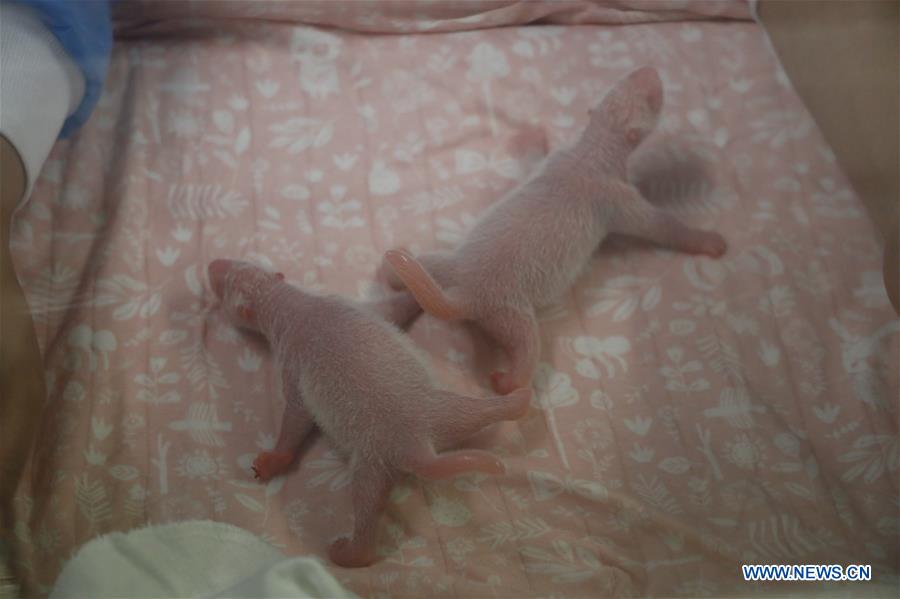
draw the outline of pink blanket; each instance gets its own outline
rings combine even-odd
[[[551,147],[574,136],[586,120],[586,111],[614,81],[638,65],[656,65],[667,87],[662,130],[634,162],[633,177],[649,196],[694,225],[720,230],[731,244],[723,260],[696,259],[621,241],[603,249],[576,287],[541,319],[543,350],[531,417],[498,428],[477,441],[506,458],[509,476],[428,483],[411,479],[395,488],[385,520],[379,562],[367,569],[334,571],[352,591],[366,597],[483,597],[728,594],[754,591],[740,574],[740,563],[872,563],[876,580],[895,581],[898,571],[898,324],[880,285],[878,248],[863,209],[742,3],[632,2],[494,3],[481,11],[438,4],[436,9],[464,12],[376,15],[361,4],[345,29],[319,29],[300,22],[338,25],[323,4],[241,4],[241,19],[225,19],[218,3],[160,4],[157,21],[124,21],[102,103],[80,136],[56,148],[15,228],[16,265],[34,310],[52,389],[28,478],[18,497],[18,537],[28,573],[46,591],[71,551],[99,533],[188,518],[212,518],[250,529],[290,554],[324,555],[328,542],[351,527],[347,467],[322,438],[313,443],[295,473],[260,486],[248,470],[254,453],[273,445],[283,405],[266,347],[233,328],[213,308],[203,269],[215,257],[239,257],[272,264],[303,286],[358,296],[379,292],[372,275],[383,251],[402,244],[417,252],[453,245],[475,216],[523,178],[546,138]],[[423,316],[410,333],[450,388],[481,393],[492,351],[467,331]],[[372,35],[384,29],[428,34]]]

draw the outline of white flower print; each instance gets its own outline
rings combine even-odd
[[[433,101],[435,94],[434,90],[425,81],[414,72],[396,69],[383,79],[381,87],[382,93],[385,97],[390,99],[390,104],[394,111],[400,114],[415,112]]]
[[[506,77],[510,72],[510,68],[504,53],[488,42],[480,42],[473,49],[468,58],[470,68],[467,73],[467,79],[481,84],[489,115],[489,121],[492,135],[496,136],[498,131],[494,113],[494,104],[491,91],[491,79]]]
[[[314,98],[321,99],[340,92],[340,80],[336,64],[336,59],[340,54],[343,43],[340,37],[334,34],[307,27],[301,27],[294,32],[291,42],[291,51],[294,59],[300,63],[300,71],[299,78],[302,89]]]
[[[574,435],[580,446],[577,452],[578,457],[590,462],[596,474],[605,472],[613,462],[614,455],[607,450],[613,440],[613,434],[610,426],[606,421],[593,418],[589,418],[579,422],[574,429]]]
[[[785,285],[776,285],[769,290],[768,294],[759,299],[759,309],[764,312],[772,314],[778,317],[784,317],[789,315],[793,309],[796,303],[794,293],[791,288]]]
[[[725,458],[739,468],[749,470],[759,467],[764,457],[764,447],[758,439],[752,438],[746,434],[741,434],[725,444]]]
[[[133,501],[141,501],[145,500],[148,494],[146,488],[139,483],[131,485],[128,494],[129,499]]]
[[[179,138],[192,138],[197,136],[200,132],[200,125],[196,118],[188,112],[182,111],[178,111],[172,113],[169,117],[167,123],[167,131]]]
[[[449,555],[455,562],[462,562],[466,559],[466,554],[474,550],[476,546],[471,541],[464,537],[459,537],[449,541],[446,545],[446,548]]]
[[[728,509],[735,510],[747,510],[755,508],[763,504],[766,500],[766,495],[764,490],[759,486],[752,482],[744,480],[740,480],[727,484],[721,489],[720,494],[723,503]]]
[[[173,522],[189,520],[202,519],[208,517],[202,503],[196,499],[188,495],[170,495],[166,499],[162,507],[163,522]]]
[[[200,449],[182,456],[176,467],[176,472],[180,475],[191,480],[199,480],[203,481],[212,480],[218,480],[227,474],[225,463],[221,458],[211,456],[208,451],[204,449]]]
[[[128,431],[133,431],[144,426],[145,424],[145,420],[144,416],[138,413],[134,413],[132,412],[127,415],[123,421],[123,427]]]
[[[703,295],[695,294],[690,297],[689,301],[685,302],[675,302],[673,306],[675,310],[688,311],[694,316],[700,317],[708,315],[719,316],[724,314],[726,310],[726,303],[718,299],[711,295]]]

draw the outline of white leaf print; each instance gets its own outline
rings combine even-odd
[[[754,413],[765,413],[766,407],[752,403],[748,390],[744,387],[737,388],[725,388],[720,392],[719,403],[717,407],[707,409],[703,412],[706,417],[723,418],[732,426],[736,428],[747,429],[754,427]]]
[[[138,315],[142,318],[146,319],[154,315],[158,310],[162,301],[162,295],[158,292],[154,292],[141,306]]]
[[[678,475],[686,473],[690,468],[691,464],[689,460],[680,456],[670,457],[664,459],[659,462],[658,467],[663,470],[671,474]]]
[[[824,543],[805,530],[797,518],[786,513],[779,516],[773,516],[764,520],[750,522],[747,527],[752,547],[764,561],[773,562],[777,560],[793,560],[801,558],[823,547]]]
[[[211,399],[217,399],[219,395],[219,389],[228,388],[229,384],[225,377],[219,364],[207,350],[202,339],[180,350],[182,368],[186,371],[186,375],[196,391],[206,387]]]
[[[302,184],[293,184],[283,187],[280,193],[283,197],[290,200],[299,201],[306,200],[311,196],[309,188]]]
[[[143,282],[132,278],[123,274],[118,274],[112,277],[112,282],[124,288],[134,291],[144,291],[147,289],[147,285]]]
[[[533,47],[528,41],[524,40],[519,40],[513,45],[512,49],[513,53],[526,58],[530,58],[534,57],[535,53]]]
[[[313,488],[328,483],[328,487],[330,491],[336,491],[345,487],[350,483],[352,476],[350,470],[340,458],[336,452],[328,451],[321,458],[309,461],[309,467],[315,469],[323,471],[307,480],[306,487]]]
[[[661,298],[662,293],[660,285],[651,285],[643,295],[641,301],[641,309],[644,311],[651,311],[657,306]]]
[[[83,401],[86,395],[85,392],[84,387],[80,382],[72,380],[67,383],[63,395],[63,399],[66,401]]]
[[[665,485],[658,477],[654,476],[648,478],[642,475],[638,475],[632,486],[635,492],[648,504],[659,509],[664,512],[672,515],[683,513],[683,510],[678,502],[670,493]]]
[[[167,245],[164,249],[156,249],[156,255],[161,264],[165,266],[171,266],[177,259],[180,254],[180,250]]]
[[[695,287],[703,291],[713,291],[725,280],[728,271],[720,262],[716,261],[697,259],[688,259],[683,262],[683,270],[689,282]]]
[[[92,372],[99,366],[97,356],[98,352],[103,360],[103,368],[109,369],[108,354],[116,349],[118,345],[114,334],[108,330],[93,330],[87,325],[82,324],[73,328],[67,337],[67,342],[71,347],[87,352],[89,360],[89,367]]]
[[[571,384],[571,380],[568,374],[555,371],[551,365],[546,363],[539,363],[534,376],[534,386],[536,393],[532,400],[535,404],[547,414],[548,423],[552,434],[555,440],[562,461],[568,469],[568,461],[557,426],[554,409],[574,405],[579,400],[579,393]]]
[[[79,478],[75,482],[75,494],[76,502],[82,514],[88,522],[90,530],[99,531],[99,525],[112,518],[112,511],[104,485],[98,480],[90,481],[86,473]]]
[[[724,148],[728,142],[729,136],[728,130],[723,127],[719,127],[716,131],[714,135],[714,143],[720,148]]]
[[[250,204],[238,192],[224,189],[221,185],[195,184],[172,184],[169,189],[167,199],[167,205],[173,219],[184,219],[199,220],[207,218],[221,218],[238,216]]]
[[[766,246],[756,245],[746,249],[735,259],[734,267],[738,270],[762,274],[767,274],[770,278],[775,277],[784,273],[784,265],[780,257]]]
[[[258,371],[262,360],[261,356],[252,351],[249,347],[245,347],[241,356],[238,360],[239,367],[246,372],[254,372]]]
[[[240,493],[235,493],[234,495],[235,499],[245,507],[255,512],[261,512],[265,511],[264,506],[256,499],[248,495]]]
[[[568,542],[561,540],[555,540],[551,544],[556,554],[539,547],[531,546],[525,546],[520,549],[520,553],[525,560],[525,570],[531,573],[549,575],[551,581],[555,584],[575,584],[600,575],[604,569],[596,559],[585,561],[584,556],[592,554],[587,550],[577,552],[579,560],[576,560],[576,555]]]
[[[612,336],[604,338],[582,336],[574,338],[573,345],[576,352],[599,362],[606,368],[607,376],[614,377],[617,365],[623,372],[627,372],[627,361],[621,356],[631,350],[631,344],[626,338],[618,336]],[[591,372],[584,366],[579,372],[585,371]]]
[[[243,154],[247,149],[251,140],[251,136],[249,128],[245,127],[239,133],[234,143],[234,152],[238,155]]]
[[[537,471],[529,471],[527,475],[535,500],[540,501],[552,500],[562,494],[567,493],[579,496],[594,501],[601,501],[606,499],[609,491],[599,482],[576,479],[569,476],[561,478],[552,473]]]
[[[587,310],[588,315],[593,317],[611,311],[614,322],[621,322],[628,319],[639,306],[644,311],[651,311],[658,303],[661,297],[661,290],[654,279],[625,275],[606,280],[603,286],[586,290],[587,295],[598,298],[598,301]]]
[[[479,152],[468,149],[459,149],[454,153],[455,171],[458,174],[472,174],[484,169],[487,163],[487,159]]]
[[[136,467],[129,465],[119,464],[121,465],[112,466],[109,470],[110,475],[118,480],[127,481],[135,479],[138,475],[138,471]]]
[[[255,82],[255,87],[258,92],[267,99],[271,99],[280,89],[280,85],[277,81],[269,80],[260,80]]]
[[[854,443],[852,450],[839,456],[838,461],[844,463],[857,463],[844,473],[841,479],[845,482],[851,482],[861,476],[864,482],[871,484],[885,474],[897,471],[900,460],[900,435],[874,434],[861,435]]]
[[[483,527],[477,542],[489,544],[492,551],[507,543],[536,539],[553,530],[542,518],[523,518],[518,520],[505,521]]]
[[[224,442],[218,432],[231,432],[233,423],[220,421],[215,405],[203,403],[193,403],[188,410],[187,417],[183,420],[172,421],[169,425],[170,430],[183,431],[188,431],[192,439],[199,443],[215,446],[223,446]]]
[[[91,426],[94,437],[98,440],[103,440],[109,435],[113,428],[113,426],[98,417],[93,417],[91,421]]]
[[[272,480],[266,485],[265,490],[265,495],[267,498],[276,495],[280,492],[283,487],[286,480],[286,476],[278,476]]]
[[[700,337],[695,343],[714,372],[726,375],[734,382],[744,386],[743,364],[739,353],[732,345],[722,342],[716,334]]]
[[[628,455],[635,461],[639,463],[648,463],[655,457],[655,451],[651,448],[635,444],[632,450]]]
[[[579,359],[576,364],[576,370],[581,376],[595,380],[600,378],[600,373],[590,359]]]
[[[121,305],[115,310],[112,315],[115,320],[128,320],[137,314],[141,305],[139,301],[136,300],[128,302]]]
[[[217,128],[223,133],[229,134],[233,131],[234,125],[233,115],[229,112],[220,110],[213,113],[213,120]]]
[[[623,421],[627,428],[637,435],[645,436],[651,427],[653,420],[652,418],[644,418],[640,416],[637,416],[632,419],[624,419]]]
[[[558,102],[564,106],[569,106],[577,95],[577,91],[575,88],[567,87],[551,88],[551,94]]]
[[[396,172],[392,170],[381,160],[375,160],[370,171],[368,178],[368,183],[369,191],[375,195],[380,196],[390,195],[395,193],[401,188],[401,182],[399,177]]]
[[[785,488],[794,494],[806,500],[816,502],[818,497],[808,488],[795,482],[789,481],[785,483]]]
[[[459,527],[463,526],[471,519],[472,515],[470,511],[463,502],[453,500],[443,496],[438,496],[431,502],[430,509],[432,517],[436,523],[442,526],[453,527]]]
[[[204,294],[204,287],[197,276],[197,270],[195,265],[191,265],[185,271],[185,280],[188,288],[195,296],[202,297]]]
[[[93,444],[90,444],[87,449],[82,452],[86,462],[91,465],[96,466],[101,466],[105,464],[108,456],[104,453],[96,449]]]
[[[347,171],[352,168],[358,159],[358,155],[350,153],[346,153],[342,154],[337,154],[332,157],[333,162],[340,170]]]
[[[812,410],[817,417],[823,422],[830,424],[835,421],[841,410],[841,406],[834,404],[824,404],[820,406],[813,406]]]
[[[780,349],[776,346],[761,338],[760,342],[759,357],[764,364],[769,367],[774,367],[779,364],[781,355]]]
[[[485,42],[480,42],[473,49],[468,58],[470,66],[466,76],[470,81],[481,83],[482,88],[489,114],[489,122],[492,135],[496,136],[498,131],[494,114],[494,104],[491,92],[491,79],[506,77],[510,71],[505,55],[492,44]]]
[[[323,147],[331,141],[333,134],[333,121],[324,121],[316,119],[301,117],[296,117],[283,122],[272,125],[268,128],[276,135],[270,143],[270,147],[277,148],[286,148],[289,153],[297,154],[311,147]]]
[[[366,223],[358,213],[361,212],[362,204],[356,200],[342,202],[334,202],[328,201],[320,202],[317,206],[318,212],[323,213],[322,225],[329,228],[346,229],[363,227]]]

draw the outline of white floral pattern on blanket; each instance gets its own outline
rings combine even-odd
[[[106,91],[95,115],[77,138],[56,148],[14,232],[15,259],[37,318],[52,393],[27,481],[17,499],[20,542],[27,570],[46,589],[71,550],[102,532],[189,518],[212,518],[245,527],[291,553],[323,554],[330,539],[350,529],[347,467],[324,440],[315,441],[294,473],[261,486],[247,468],[256,452],[273,447],[282,405],[266,347],[213,312],[203,268],[213,257],[243,257],[275,265],[300,285],[353,295],[377,293],[372,274],[384,250],[401,244],[417,251],[453,245],[480,211],[517,183],[536,158],[520,133],[545,135],[553,147],[577,134],[589,107],[613,81],[641,63],[659,67],[667,87],[662,131],[637,159],[631,173],[647,195],[699,226],[719,229],[729,240],[729,253],[720,261],[697,259],[618,241],[603,249],[575,288],[542,318],[543,353],[531,415],[474,441],[505,456],[511,472],[503,478],[469,477],[442,483],[405,482],[394,489],[384,524],[378,564],[361,571],[334,570],[340,580],[362,596],[588,597],[613,594],[710,595],[749,590],[740,579],[739,563],[871,563],[882,582],[898,574],[898,324],[878,283],[879,256],[870,225],[826,145],[752,23],[718,22],[522,27],[411,36],[372,36],[272,22],[197,22],[165,39],[131,39],[117,46]],[[425,318],[410,333],[449,385],[477,393],[490,350],[460,329]]]

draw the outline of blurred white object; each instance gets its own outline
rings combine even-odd
[[[50,595],[52,599],[83,597],[121,597],[138,598],[161,597],[298,597],[350,598],[355,596],[344,589],[317,559],[304,557],[289,558],[261,539],[242,529],[228,524],[210,521],[188,521],[138,529],[125,533],[113,533],[94,539],[81,548],[63,569]]]
[[[4,2],[0,8],[0,133],[10,141],[21,157],[27,177],[27,187],[24,199],[28,196],[48,154],[55,143],[65,120],[78,106],[84,94],[85,83],[83,74],[62,47],[52,32],[44,26],[33,10],[25,6]]]

